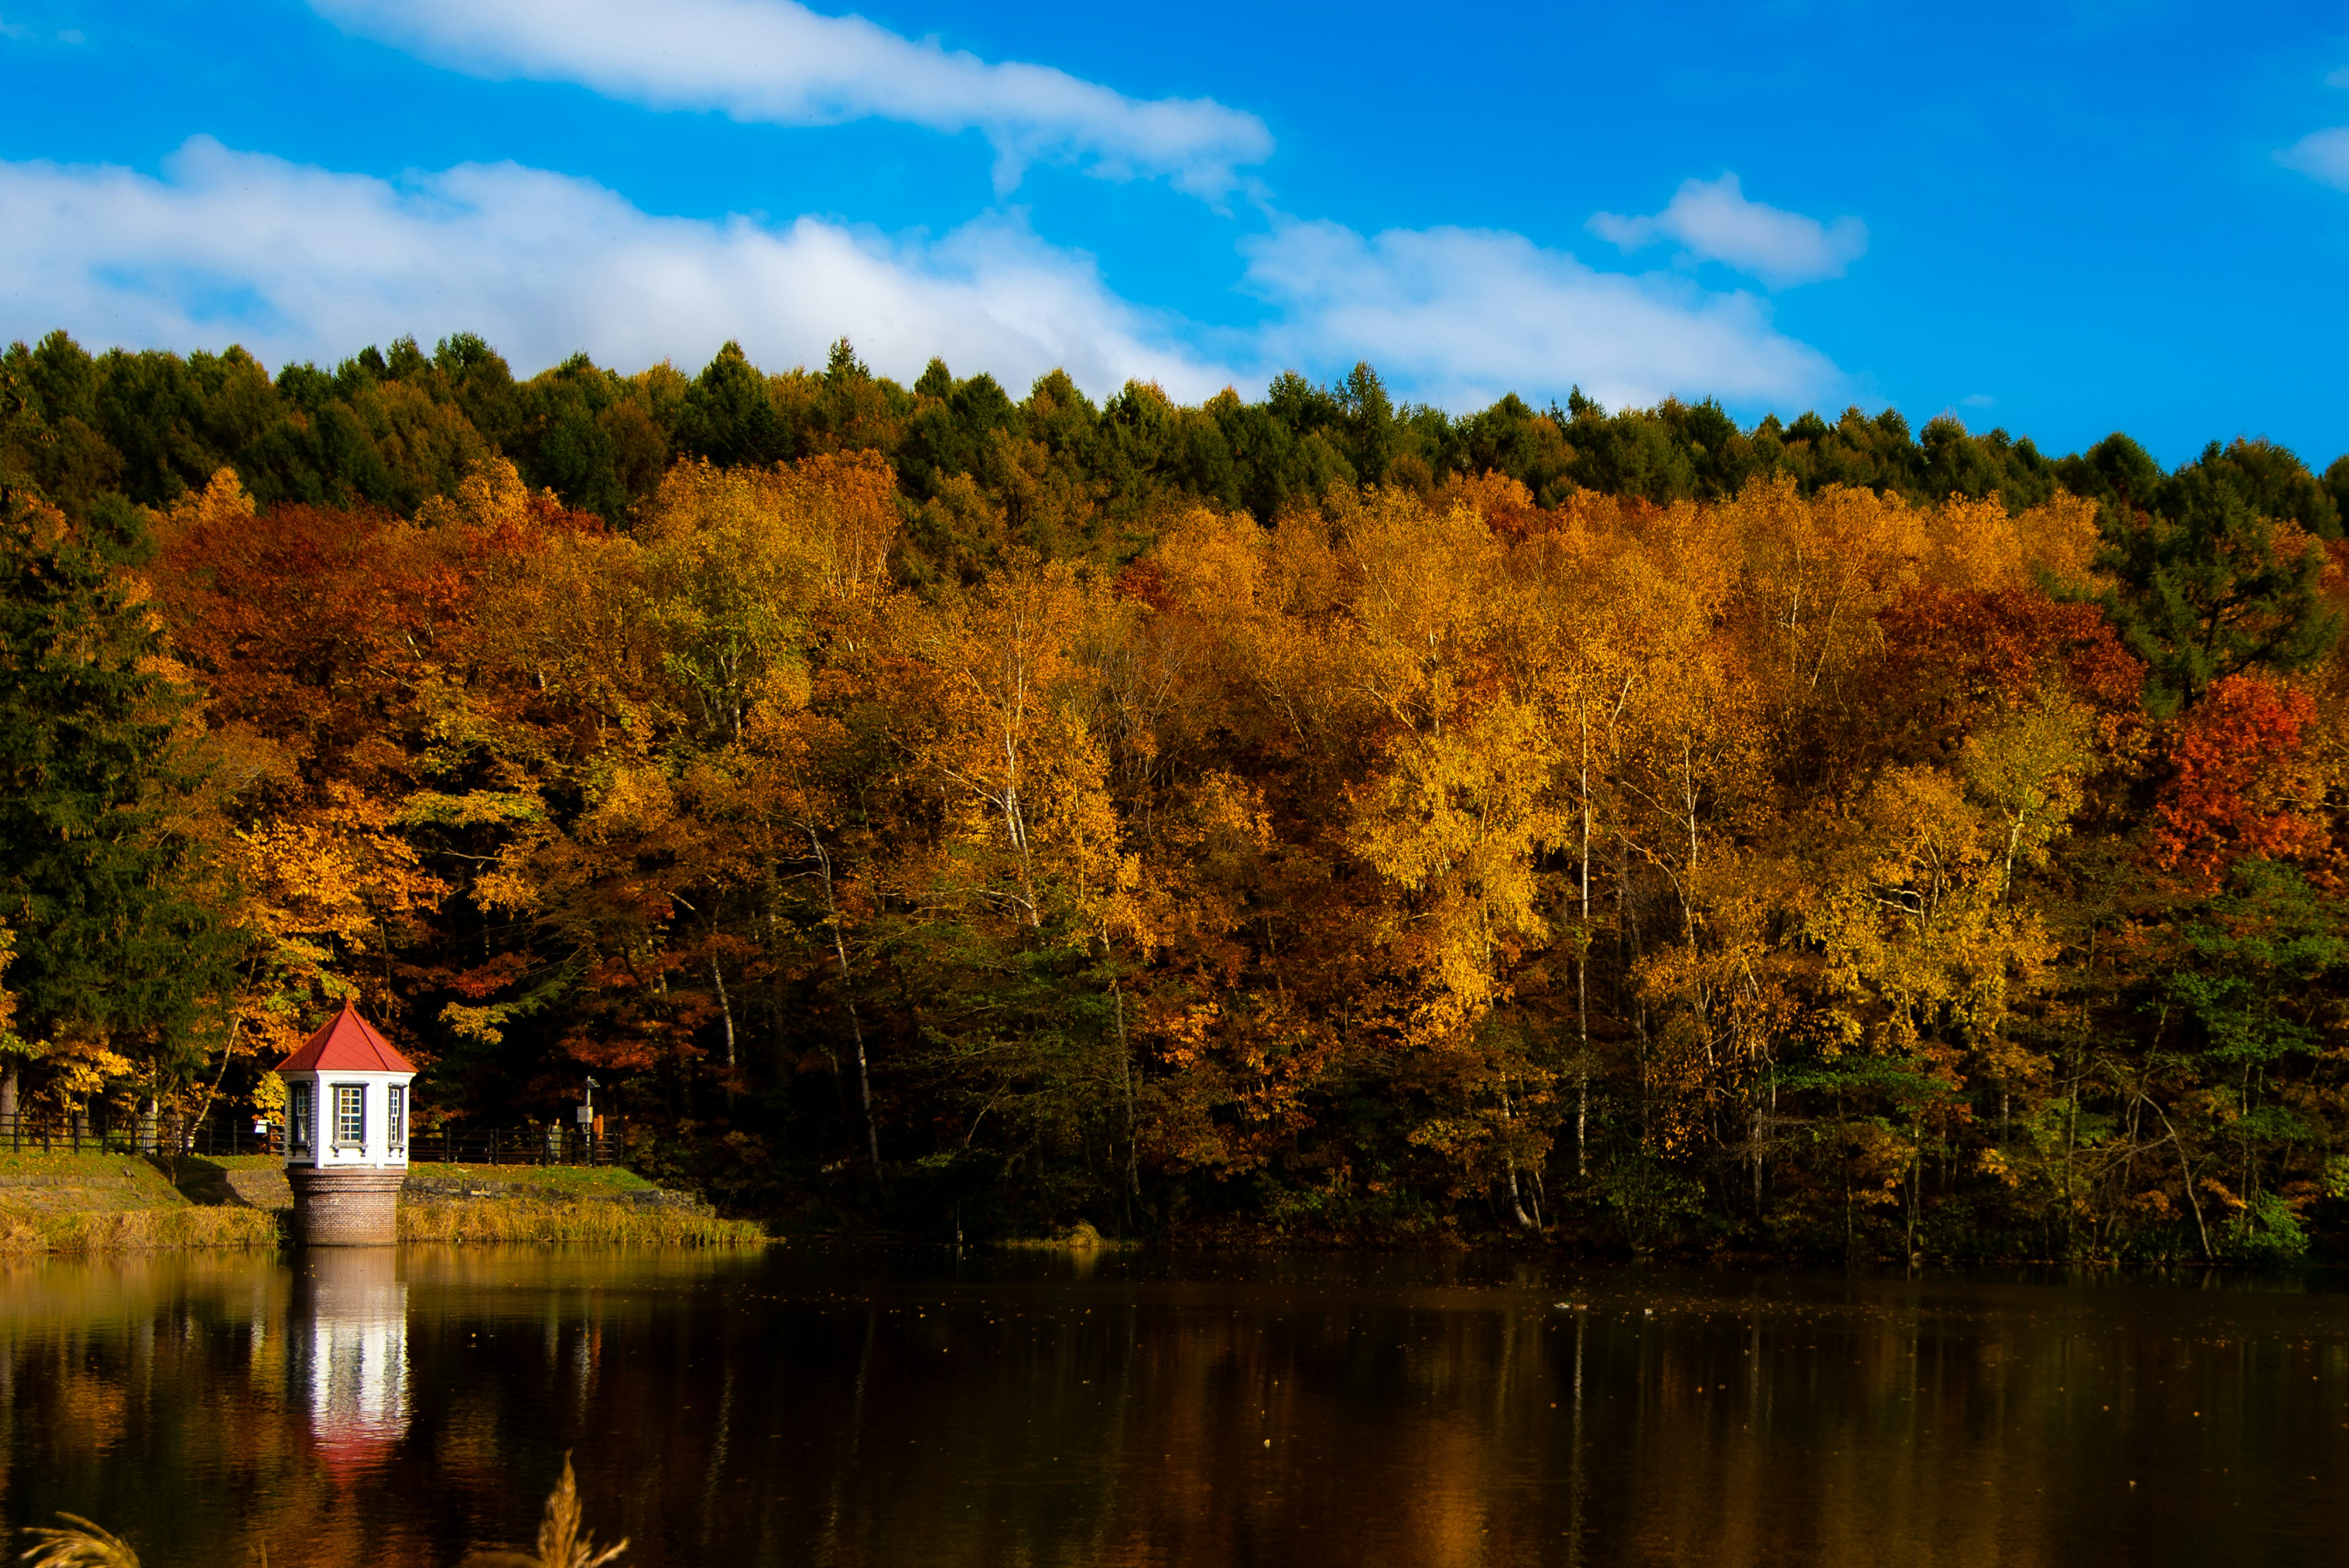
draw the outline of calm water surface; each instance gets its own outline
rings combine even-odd
[[[600,1537],[629,1536],[631,1564],[973,1565],[2349,1563],[2349,1296],[2330,1281],[2047,1281],[1591,1268],[1472,1258],[698,1255],[415,1249],[377,1253],[50,1262],[0,1270],[0,1512],[16,1527],[72,1510],[126,1532],[150,1564],[453,1564],[474,1546],[525,1542],[567,1449]]]

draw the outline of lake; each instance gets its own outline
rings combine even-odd
[[[149,1565],[453,1564],[476,1546],[526,1543],[567,1449],[598,1540],[629,1536],[631,1564],[1058,1565],[2343,1563],[2349,1561],[2349,1296],[2333,1278],[1899,1275],[1588,1266],[1491,1256],[977,1253],[698,1254],[411,1249],[285,1256],[181,1255],[0,1265],[0,1511],[17,1528],[71,1510],[127,1534]]]

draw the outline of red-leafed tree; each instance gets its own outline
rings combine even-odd
[[[2150,833],[2156,863],[2201,881],[2213,881],[2230,863],[2249,857],[2286,858],[2313,847],[2319,826],[2308,811],[2317,786],[2304,751],[2317,714],[2308,694],[2258,676],[2240,674],[2219,680],[2172,731],[2166,750],[2167,772],[2157,797]]]

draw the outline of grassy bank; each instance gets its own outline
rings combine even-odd
[[[274,1246],[282,1239],[279,1217],[264,1208],[199,1202],[181,1190],[163,1165],[124,1154],[0,1153],[0,1253],[69,1253],[211,1247]]]
[[[502,1197],[492,1199],[405,1200],[401,1206],[398,1230],[402,1242],[460,1243],[507,1243],[742,1247],[764,1245],[769,1239],[761,1227],[753,1222],[726,1219],[706,1211],[676,1204],[649,1208],[605,1201],[573,1202],[525,1197]]]
[[[410,1166],[409,1192],[429,1192],[460,1184],[470,1190],[519,1189],[535,1192],[586,1198],[656,1193],[664,1191],[636,1173],[618,1167],[495,1165],[471,1163],[419,1163]]]
[[[120,1154],[0,1154],[0,1254],[277,1245],[285,1236],[292,1197],[280,1161],[262,1156],[147,1160]],[[399,1237],[417,1243],[745,1247],[769,1240],[757,1223],[721,1218],[688,1195],[663,1190],[626,1170],[564,1167],[429,1165],[412,1170],[400,1208]]]
[[[695,1246],[756,1246],[769,1239],[755,1222],[724,1219],[686,1194],[666,1191],[626,1170],[601,1167],[431,1164],[412,1167],[399,1213],[399,1234],[403,1241],[441,1243]]]

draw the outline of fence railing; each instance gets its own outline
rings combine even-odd
[[[623,1162],[622,1140],[614,1133],[554,1124],[533,1129],[488,1130],[448,1126],[413,1135],[408,1151],[410,1163],[459,1163],[501,1165],[612,1166]]]
[[[283,1128],[255,1130],[250,1115],[233,1115],[224,1109],[201,1118],[172,1111],[127,1115],[100,1105],[77,1112],[41,1107],[0,1116],[0,1150],[11,1152],[160,1154],[212,1158],[238,1155],[283,1155]],[[410,1163],[470,1163],[497,1165],[612,1166],[624,1162],[623,1139],[614,1130],[553,1124],[512,1130],[445,1127],[412,1134],[407,1152]]]
[[[78,1111],[43,1107],[0,1115],[0,1150],[15,1152],[171,1154],[212,1156],[270,1152],[271,1138],[251,1132],[251,1121],[219,1113],[200,1119],[177,1111],[126,1114],[100,1104]]]

